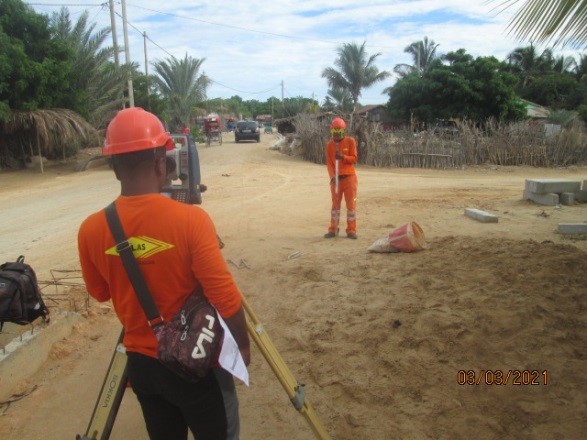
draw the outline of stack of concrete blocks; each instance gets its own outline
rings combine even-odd
[[[582,184],[578,181],[551,179],[537,179],[535,180],[526,180],[523,198],[544,205],[549,205],[553,206],[560,205],[572,205],[576,202],[587,202],[587,180],[583,180]],[[581,223],[559,223],[557,231],[562,234],[587,234],[587,222]]]
[[[523,200],[531,200],[539,204],[552,206],[561,205],[572,205],[576,202],[587,202],[587,180],[582,181],[578,181],[555,179],[527,179],[525,182],[525,187],[523,195]]]

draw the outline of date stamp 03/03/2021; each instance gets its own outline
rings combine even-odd
[[[458,385],[511,385],[515,386],[538,385],[548,385],[550,377],[547,370],[503,370],[495,369],[493,370],[459,370],[456,377]]]

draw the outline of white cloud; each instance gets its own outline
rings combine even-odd
[[[184,0],[146,1],[131,0],[126,2],[130,58],[144,69],[145,60],[143,31],[148,35],[147,54],[149,63],[173,56],[180,58],[188,55],[197,58],[206,58],[202,69],[216,82],[207,90],[210,98],[238,95],[245,99],[265,100],[272,96],[281,97],[283,80],[285,97],[312,96],[322,101],[326,95],[328,87],[321,75],[322,69],[334,65],[337,47],[348,42],[365,43],[369,54],[381,53],[375,64],[381,69],[392,72],[395,65],[401,63],[411,64],[412,60],[403,51],[410,43],[421,40],[426,36],[438,44],[438,53],[444,53],[462,48],[474,56],[494,56],[500,60],[516,48],[530,43],[517,42],[507,35],[507,24],[515,10],[511,9],[498,13],[500,1],[472,0],[465,2],[454,0],[401,0],[391,2],[387,0],[358,2],[354,0],[276,1],[219,2],[215,0],[193,2]],[[64,0],[74,20],[83,9],[89,10],[90,21],[97,24],[96,29],[111,26],[109,9],[96,0],[95,6],[79,6],[79,0]],[[364,91],[360,101],[365,104],[386,102],[387,97],[381,94],[383,89],[393,84],[393,78]],[[40,6],[41,2],[32,4],[37,12],[49,13],[60,9],[55,6]],[[118,15],[116,25],[119,45],[124,45],[122,20]],[[555,54],[576,55],[576,52],[555,50]],[[118,0],[114,5],[118,14],[123,14]]]

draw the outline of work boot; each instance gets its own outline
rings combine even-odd
[[[357,239],[358,237],[356,233],[354,232],[348,232],[347,234],[347,238],[352,239]]]
[[[336,234],[334,233],[336,232],[327,232],[324,236],[324,238],[334,238]]]

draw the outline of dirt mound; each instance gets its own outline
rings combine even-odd
[[[330,420],[329,430],[336,439],[391,438],[381,433],[395,433],[393,438],[477,438],[480,429],[500,437],[513,432],[520,433],[515,438],[534,438],[532,432],[540,432],[548,438],[580,438],[581,423],[559,423],[568,417],[568,405],[586,393],[585,384],[573,372],[585,365],[585,355],[579,347],[587,347],[587,335],[584,314],[587,304],[586,290],[587,254],[571,245],[449,236],[430,242],[427,250],[414,254],[364,254],[358,250],[342,259],[306,256],[294,267],[285,262],[256,279],[279,277],[280,291],[295,299],[295,309],[291,300],[274,298],[274,320],[282,326],[298,330],[287,335],[280,334],[279,347],[287,347],[286,357],[300,367],[298,377],[311,378],[312,400]],[[459,371],[485,375],[479,385],[460,384]],[[505,375],[512,370],[507,385],[489,385],[499,373]],[[522,383],[532,376],[536,385]]]

